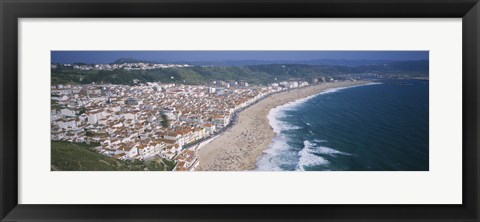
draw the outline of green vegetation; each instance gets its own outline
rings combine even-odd
[[[394,62],[384,64],[380,64],[352,67],[344,66],[322,65],[310,65],[292,64],[284,65],[278,64],[243,66],[200,66],[168,68],[148,70],[120,70],[106,71],[90,70],[86,71],[69,69],[64,68],[52,69],[52,85],[70,83],[88,84],[93,82],[98,83],[106,83],[131,85],[135,84],[134,79],[140,83],[153,82],[196,84],[204,84],[216,80],[226,80],[245,81],[255,84],[266,84],[277,81],[296,79],[310,80],[322,76],[332,76],[341,77],[342,75],[353,74],[374,73],[390,75],[388,74],[396,75],[400,73],[403,75],[415,75],[419,74],[428,75],[428,61],[424,61]]]
[[[81,107],[79,111],[78,115],[81,115],[87,111],[88,110],[84,107]]]
[[[51,141],[51,170],[56,171],[143,171],[147,170],[152,171],[171,171],[174,167],[174,162],[169,160],[158,158],[145,162],[140,160],[130,161],[124,161],[101,155],[93,148],[99,144],[93,144],[73,143],[61,141]]]
[[[59,111],[64,108],[65,108],[65,105],[63,105],[57,104],[59,103],[55,100],[51,100],[51,109],[54,110]]]
[[[63,84],[69,84],[82,83],[83,79],[86,75],[93,74],[97,74],[98,72],[99,71],[89,70],[83,70],[63,69],[52,69],[51,76],[51,81],[52,85]]]
[[[406,74],[413,73],[420,73],[428,75],[429,69],[429,60],[424,60],[420,61],[402,61],[392,62],[384,64],[378,64],[355,67],[356,72],[362,72],[379,73],[383,74],[398,73],[402,73]]]
[[[277,77],[277,80],[286,80],[294,78],[308,78],[317,77],[339,68],[311,66],[305,65],[288,65],[286,69],[279,65],[263,65],[259,66],[254,66],[238,67],[230,66],[202,67],[198,66],[190,67],[182,67],[147,70],[135,70],[91,71],[52,69],[52,85],[72,83],[88,84],[93,82],[98,83],[107,83],[133,85],[136,79],[139,83],[152,82],[195,84],[204,84],[216,80],[226,80],[245,81],[256,84],[265,84],[273,82]],[[335,73],[341,73],[341,71],[336,71]]]
[[[131,58],[120,58],[116,60],[112,63],[115,64],[132,63],[153,63],[149,61],[135,59]]]
[[[168,128],[170,126],[170,122],[166,115],[162,114],[164,115],[161,115],[162,121],[161,119],[161,124],[163,128]]]

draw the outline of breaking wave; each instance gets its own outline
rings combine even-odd
[[[329,161],[321,156],[319,155],[350,155],[324,146],[318,146],[314,143],[321,143],[327,141],[319,140],[314,140],[313,142],[305,141],[303,148],[299,152],[299,148],[291,147],[288,143],[289,139],[285,133],[291,130],[297,130],[302,129],[302,126],[297,126],[287,122],[283,119],[288,116],[287,112],[296,110],[301,105],[313,98],[319,95],[333,93],[349,88],[368,85],[381,84],[383,83],[368,83],[370,84],[335,88],[329,89],[314,95],[299,99],[276,107],[270,110],[267,116],[269,123],[276,134],[268,148],[263,153],[257,161],[257,165],[256,170],[265,171],[280,171],[286,168],[293,170],[305,170],[305,167],[324,165],[329,164]],[[307,123],[305,127],[311,126],[312,125]],[[314,132],[310,131],[311,135]]]
[[[318,146],[314,143],[311,142],[307,140],[304,141],[304,146],[302,150],[298,152],[299,157],[300,157],[298,162],[297,169],[303,171],[307,167],[325,165],[329,164],[329,161],[318,155],[322,154],[327,155],[351,155],[347,153],[346,153],[330,148],[323,146]],[[320,141],[324,142],[324,140],[318,140],[316,141]]]

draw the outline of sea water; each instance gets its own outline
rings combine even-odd
[[[295,170],[316,171],[423,171],[429,170],[429,84],[428,80],[385,80],[366,85],[333,89],[271,109],[268,118],[271,126],[277,134],[273,139],[269,147],[257,161],[257,170],[274,170],[291,171]]]

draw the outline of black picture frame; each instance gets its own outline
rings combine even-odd
[[[0,0],[1,26],[0,89],[0,156],[0,178],[0,213],[1,221],[153,221],[291,221],[369,221],[373,220],[388,221],[479,221],[479,186],[479,103],[480,5],[477,0],[369,0],[365,1],[353,0],[225,0],[121,0],[115,1],[103,0],[99,1],[89,0]],[[354,17],[385,18],[462,18],[463,58],[462,90],[463,96],[463,172],[463,204],[459,205],[32,205],[18,204],[18,129],[18,71],[18,18],[69,18],[118,18],[149,17],[209,17],[216,18],[239,17],[272,18]]]

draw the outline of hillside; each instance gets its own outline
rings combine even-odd
[[[51,170],[54,171],[142,171],[146,170],[153,171],[171,171],[174,166],[174,162],[163,159],[158,159],[147,162],[139,161],[127,162],[104,156],[96,152],[93,148],[95,146],[86,144],[57,141],[51,141]]]
[[[141,60],[130,58],[120,58],[116,60],[112,63],[115,64],[132,63],[155,63],[150,61]]]
[[[424,60],[420,61],[405,61],[393,62],[382,64],[367,65],[363,66],[355,67],[356,72],[363,72],[384,73],[401,72],[405,73],[416,72],[426,74],[428,74],[429,70],[429,61],[427,60]]]
[[[392,63],[358,66],[354,67],[346,66],[320,65],[288,64],[283,65],[279,64],[275,64],[244,66],[199,66],[168,68],[148,70],[120,70],[106,71],[90,70],[86,71],[70,69],[52,69],[52,85],[61,84],[88,84],[93,82],[98,83],[127,84],[134,84],[134,80],[139,83],[152,82],[178,83],[193,84],[204,84],[216,80],[228,80],[245,81],[256,84],[267,84],[272,82],[293,79],[297,79],[310,80],[317,77],[324,76],[332,76],[341,77],[345,75],[352,74],[375,73],[379,74],[394,75],[400,74],[405,75],[417,75],[419,74],[428,75],[428,60],[422,61],[390,62]],[[128,59],[122,59],[122,61],[131,61]]]

